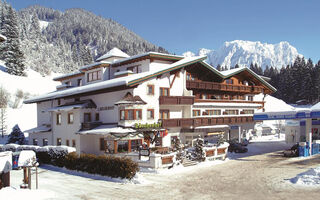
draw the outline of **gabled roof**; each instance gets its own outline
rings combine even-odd
[[[267,87],[274,92],[277,91],[276,89],[260,76],[254,72],[249,68],[247,67],[240,67],[238,68],[237,68],[225,71],[220,72],[224,77],[225,79],[240,73],[244,71],[247,71],[248,72],[260,81]]]
[[[97,59],[95,60],[99,61],[112,57],[117,57],[126,58],[130,57],[130,56],[122,51],[116,47],[115,47],[109,51],[105,54],[101,56]]]
[[[141,104],[139,105],[147,104],[146,102],[142,100],[140,96],[133,96],[129,91],[121,100],[115,103],[115,105],[120,105],[125,104],[136,105]]]

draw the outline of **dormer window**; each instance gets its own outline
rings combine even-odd
[[[100,70],[98,71],[91,72],[87,74],[87,82],[93,82],[91,81],[101,80],[102,74],[101,76],[102,72]]]

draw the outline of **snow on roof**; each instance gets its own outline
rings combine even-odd
[[[101,62],[95,62],[91,64],[89,64],[79,68],[80,71],[86,69],[96,66],[103,64],[111,64],[111,62],[103,61],[99,61]]]
[[[229,125],[214,125],[210,126],[203,126],[195,127],[195,129],[203,129],[218,128],[229,128]]]
[[[43,125],[44,126],[39,126],[25,131],[23,132],[31,133],[35,133],[46,132],[51,131],[51,127],[50,127]]]
[[[119,57],[126,58],[130,57],[130,56],[122,51],[116,47],[115,47],[109,51],[105,54],[98,58],[97,61],[106,59],[112,57]]]
[[[279,99],[276,98],[270,95],[266,95],[265,98],[263,94],[258,94],[260,95],[255,95],[254,98],[255,101],[265,101],[265,105],[264,106],[265,112],[271,112],[288,111],[292,111],[296,109],[292,106],[284,102],[283,100]]]
[[[137,131],[131,128],[127,128],[119,127],[115,125],[101,125],[93,129],[89,130],[87,130],[79,131],[78,134],[85,135],[107,135],[111,133],[120,134],[125,133],[134,133]]]
[[[7,40],[6,36],[2,35],[1,33],[0,36],[0,41],[2,41]]]
[[[45,111],[53,112],[51,111],[68,111],[73,109],[86,108],[95,108],[97,107],[95,103],[90,99],[89,100],[77,101],[69,103],[52,108],[51,108]]]
[[[320,102],[318,102],[318,103],[312,106],[311,109],[312,110],[320,110]]]
[[[24,150],[22,151],[21,151],[19,156],[18,165],[20,167],[26,167],[30,166],[30,167],[35,165],[36,163],[36,155],[34,151],[30,150]]]
[[[12,168],[12,152],[10,151],[6,151],[8,152],[0,152],[0,174],[2,173],[6,173],[10,171]]]
[[[224,71],[220,71],[220,73],[224,76],[228,76],[232,74],[240,72],[246,68],[247,67],[238,67],[240,68],[236,68]]]
[[[75,71],[77,72],[74,72],[66,74],[59,76],[53,78],[54,81],[56,81],[62,78],[70,77],[71,76],[82,74],[84,72],[79,71]]]
[[[150,71],[136,74],[104,81],[102,81],[95,83],[78,87],[71,88],[60,91],[57,91],[42,95],[25,100],[24,103],[33,103],[43,101],[60,98],[88,92],[93,91],[109,88],[120,86],[128,86],[130,82],[130,84],[136,83],[142,80],[147,80],[151,76],[155,74],[159,75],[168,71],[171,69],[175,69],[179,67],[180,66],[182,67],[187,65],[190,63],[205,59],[207,57],[205,56],[201,56],[197,57],[191,57],[185,58],[174,63],[170,65],[166,66],[155,71]]]

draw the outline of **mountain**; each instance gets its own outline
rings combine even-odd
[[[233,67],[237,64],[240,66],[250,66],[251,63],[256,64],[264,69],[267,66],[271,66],[279,68],[279,69],[283,66],[287,66],[288,64],[292,64],[297,56],[303,56],[298,53],[297,49],[291,45],[287,42],[282,42],[275,44],[262,43],[258,41],[255,42],[251,41],[236,40],[234,41],[226,42],[217,50],[201,49],[195,54],[191,52],[187,52],[182,55],[188,56],[197,55],[207,55],[207,62],[216,67],[219,64],[228,68]]]
[[[153,51],[157,52],[168,53],[164,48],[154,45],[115,21],[111,19],[104,18],[96,15],[83,9],[70,9],[63,12],[40,6],[31,6],[17,12],[18,19],[20,30],[20,34],[21,48],[25,56],[25,64],[41,74],[46,75],[52,72],[59,73],[65,73],[73,71],[84,65],[91,63],[96,58],[104,54],[114,47],[117,47],[129,55],[133,55],[146,52]],[[5,7],[6,3],[0,2],[0,7]]]

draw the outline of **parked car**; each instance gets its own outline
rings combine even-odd
[[[248,152],[248,149],[240,144],[241,143],[232,142],[228,143],[230,144],[228,148],[228,151],[231,152],[240,153],[244,153]]]
[[[294,145],[289,149],[288,149],[283,152],[285,158],[286,157],[297,157],[299,156],[299,152],[298,149],[299,145],[298,143]]]

